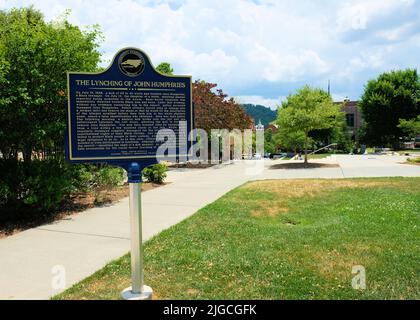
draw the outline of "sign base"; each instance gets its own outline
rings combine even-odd
[[[125,289],[121,292],[121,295],[124,300],[151,300],[152,298],[153,291],[151,287],[144,285],[143,288],[143,292],[139,293],[133,293],[132,291],[132,287],[129,287]]]

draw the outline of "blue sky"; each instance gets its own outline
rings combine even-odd
[[[56,19],[67,9],[71,9],[69,21],[82,27],[99,23],[105,36],[101,49],[105,66],[120,48],[128,46],[138,47],[147,52],[155,65],[162,61],[169,61],[177,74],[191,74],[194,78],[216,83],[228,94],[242,103],[260,103],[274,108],[286,96],[304,84],[326,88],[329,78],[334,99],[339,100],[347,96],[351,99],[359,99],[367,80],[376,77],[379,73],[394,69],[420,67],[420,0],[364,0],[345,1],[322,0],[246,1],[226,0],[222,1],[194,0],[177,1],[91,0],[56,1],[51,0],[29,1],[0,0],[0,9],[24,6],[32,4],[43,12],[47,20]]]

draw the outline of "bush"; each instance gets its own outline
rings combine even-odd
[[[96,167],[93,165],[77,164],[72,166],[72,179],[73,193],[78,192],[86,193],[92,190],[94,181]]]
[[[123,182],[124,176],[124,171],[122,168],[105,165],[82,164],[80,165],[72,165],[72,184],[74,188],[72,192],[80,192],[84,193],[94,191],[94,192],[106,189],[110,189],[117,186]]]
[[[28,163],[19,161],[0,159],[0,172],[2,172],[2,179],[0,182],[0,201],[1,211],[6,212],[5,216],[0,216],[1,220],[6,219],[11,217],[18,220],[22,215],[35,213],[48,214],[58,208],[60,204],[72,191],[71,174],[68,167],[63,161],[57,160],[44,160],[46,161],[35,160]]]
[[[155,164],[150,166],[143,169],[143,177],[147,182],[151,182],[155,183],[162,184],[167,175],[166,173],[168,169],[168,167],[164,164],[159,163],[161,164]]]
[[[94,192],[95,196],[95,201],[99,203],[98,198],[101,190],[110,189],[123,181],[123,169],[104,165],[70,165],[62,160],[34,160],[30,162],[26,162],[0,159],[0,171],[2,174],[0,181],[0,222],[11,222],[29,218],[34,220],[34,215],[39,214],[46,216],[57,210],[63,202],[73,193],[78,192]]]
[[[100,198],[99,198],[101,191],[105,190],[109,190],[121,184],[124,178],[124,170],[118,167],[103,166],[98,168],[98,169],[94,174],[93,180],[93,184],[92,184],[95,197],[95,203],[102,202]]]

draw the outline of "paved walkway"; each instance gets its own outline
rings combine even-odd
[[[130,248],[128,198],[111,206],[91,209],[67,219],[51,224],[28,230],[0,240],[0,299],[46,299],[60,291],[52,289],[53,266],[64,266],[66,273],[66,283],[68,287],[103,267],[106,263],[128,252]],[[272,170],[270,166],[281,161],[264,161],[263,165],[255,167],[255,162],[247,161],[204,169],[181,170],[170,171],[168,177],[169,185],[142,193],[143,211],[143,236],[147,239],[191,215],[199,209],[215,200],[230,190],[250,180],[259,179],[316,178],[338,178],[364,176],[420,176],[420,166],[397,164],[406,160],[401,157],[379,156],[347,156],[343,155],[320,161],[327,162],[338,162],[340,167],[328,168],[285,170]]]

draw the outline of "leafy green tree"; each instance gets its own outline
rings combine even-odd
[[[167,62],[161,62],[156,68],[156,70],[163,74],[168,75],[173,75],[173,68],[171,68],[171,65]]]
[[[271,128],[268,128],[264,133],[264,148],[266,153],[275,153],[277,150],[276,142]]]
[[[275,137],[281,147],[287,149],[287,150],[291,150],[295,153],[296,153],[300,150],[304,149],[305,145],[305,140],[308,144],[314,141],[310,138],[306,138],[304,132],[300,130],[296,131],[291,130],[291,129],[284,128],[281,130],[279,130]]]
[[[337,149],[342,151],[349,152],[353,149],[353,143],[351,139],[351,135],[347,127],[344,112],[340,112],[336,118],[336,122],[333,127],[327,129],[315,130],[311,131],[309,135],[313,140],[316,148],[320,148],[333,143],[337,143]]]
[[[23,152],[24,160],[30,163],[33,152],[43,152],[43,156],[49,155],[53,156],[62,155],[65,123],[66,89],[66,71],[95,71],[100,60],[100,54],[97,50],[101,35],[96,25],[85,31],[81,31],[78,27],[68,23],[66,14],[61,20],[50,22],[45,22],[42,14],[32,7],[0,12],[0,151],[4,158],[17,158],[18,152]]]
[[[400,119],[398,127],[408,136],[412,138],[417,137],[415,136],[420,135],[420,113],[416,118],[408,120]]]
[[[296,147],[301,144],[305,152],[305,163],[307,163],[307,153],[308,147],[313,141],[310,137],[310,132],[314,130],[328,129],[337,126],[341,113],[338,106],[334,104],[329,94],[321,89],[313,88],[306,86],[298,90],[296,94],[289,95],[286,101],[282,103],[282,107],[278,111],[278,117],[277,122],[282,139],[284,144]]]
[[[333,143],[337,143],[337,149],[346,152],[350,152],[353,150],[355,143],[351,138],[351,134],[348,129],[345,118],[345,113],[341,112],[337,119],[337,125],[332,129],[331,134],[331,138],[330,142]]]
[[[0,10],[0,166],[2,174],[0,181],[0,220],[18,220],[19,213],[26,217],[38,213],[46,214],[57,209],[63,199],[82,183],[82,178],[77,176],[77,166],[71,166],[65,163],[63,158],[64,130],[66,121],[67,91],[66,71],[97,71],[100,54],[97,49],[102,38],[97,26],[93,26],[84,31],[67,22],[68,11],[58,21],[46,22],[41,13],[32,7],[4,11]],[[24,161],[18,161],[19,153],[23,154]],[[11,215],[2,215],[8,211]]]
[[[362,140],[367,143],[373,145],[392,146],[397,149],[399,145],[399,138],[403,136],[403,129],[399,125],[401,119],[407,120],[417,117],[420,113],[420,82],[417,70],[408,69],[383,73],[376,79],[369,81],[366,86],[359,105],[360,105],[365,123]]]

